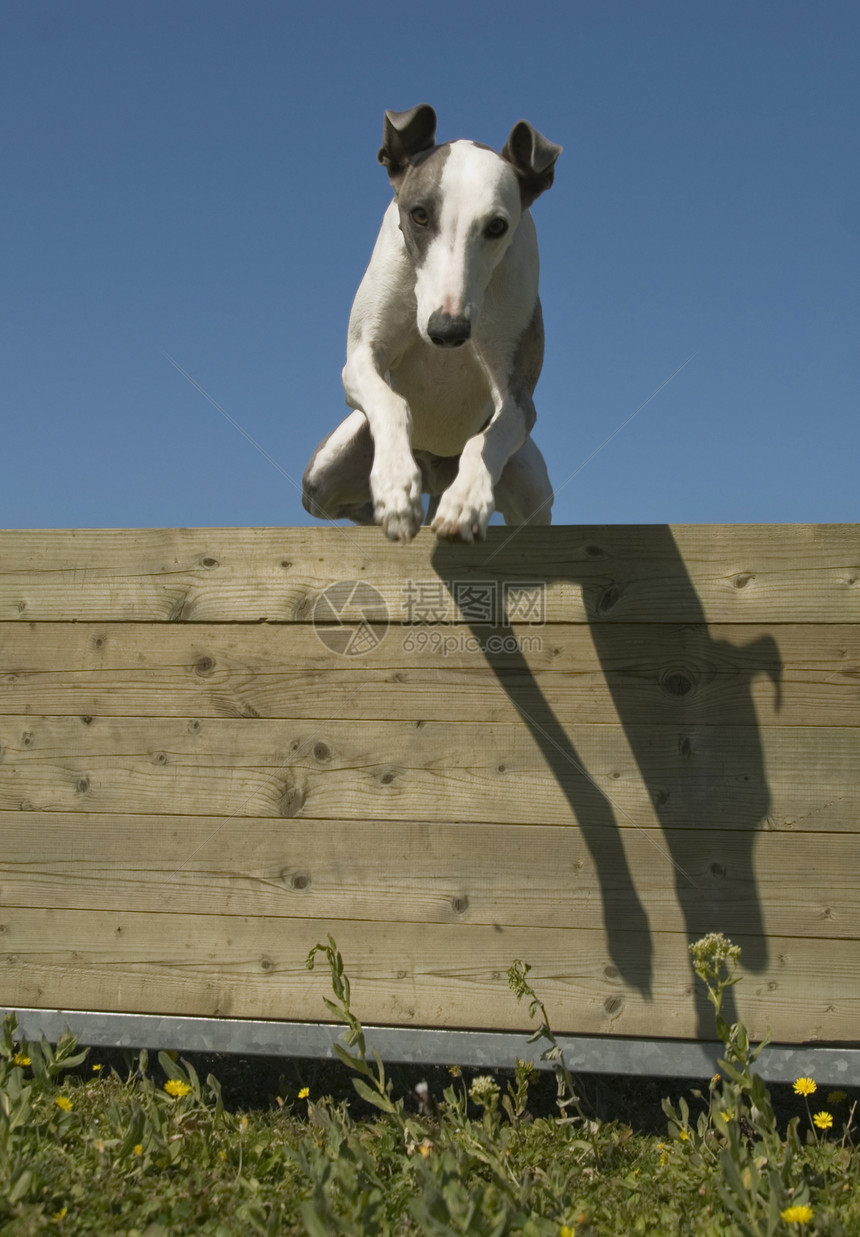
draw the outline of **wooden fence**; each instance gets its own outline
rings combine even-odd
[[[325,975],[304,968],[308,948],[331,932],[346,958],[358,1014],[365,1022],[407,1027],[523,1029],[529,1022],[506,982],[511,961],[524,959],[558,1033],[713,1039],[713,1025],[690,968],[686,945],[707,931],[722,931],[743,947],[744,981],[734,991],[737,1010],[757,1037],[847,1044],[860,1039],[860,528],[853,526],[567,527],[492,531],[481,547],[439,545],[427,530],[409,548],[388,544],[377,529],[326,528],[2,532],[0,540],[0,1005],[325,1022]]]

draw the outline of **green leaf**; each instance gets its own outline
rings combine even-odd
[[[360,1078],[352,1078],[353,1085],[358,1094],[369,1103],[386,1113],[392,1114],[396,1113],[395,1105],[386,1097],[373,1090]]]
[[[23,1169],[18,1174],[11,1186],[8,1195],[8,1201],[14,1205],[23,1199],[30,1190],[33,1180],[34,1175],[31,1169]]]
[[[321,1218],[312,1200],[302,1202],[300,1210],[308,1237],[333,1237],[328,1224]]]
[[[179,1081],[191,1086],[190,1080],[184,1069],[171,1057],[169,1053],[163,1051],[158,1054],[159,1063],[168,1079]]]

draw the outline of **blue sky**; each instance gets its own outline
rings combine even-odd
[[[617,0],[409,6],[399,3],[301,5],[270,0],[6,1],[2,7],[0,80],[3,163],[0,346],[2,449],[0,527],[308,525],[295,485],[316,442],[346,414],[340,380],[348,313],[391,191],[376,157],[384,111],[430,101],[439,113],[439,138],[470,137],[498,147],[521,116],[564,147],[553,189],[536,203],[547,348],[535,433],[558,488],[556,523],[856,521],[860,446],[860,73],[860,7],[851,3],[652,3]],[[167,359],[170,355],[281,467],[275,469]],[[690,356],[690,362],[583,468],[590,454]]]

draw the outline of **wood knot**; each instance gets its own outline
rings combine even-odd
[[[604,969],[604,975],[611,980],[617,978],[619,973],[617,968],[613,965],[607,965]]]
[[[739,590],[745,588],[755,577],[754,573],[746,572],[735,574],[732,581],[735,588]]]
[[[196,673],[201,676],[206,676],[212,673],[215,667],[215,659],[209,656],[202,656],[197,659],[194,669]]]
[[[715,862],[710,865],[710,873],[717,879],[724,879],[727,873],[727,868],[718,862]]]
[[[691,679],[684,671],[678,670],[671,670],[665,674],[661,680],[661,686],[668,694],[679,697],[683,696],[689,693],[693,687],[693,683]]]
[[[329,747],[325,742],[319,741],[314,745],[313,752],[314,757],[321,763],[327,762],[331,757],[331,751]]]
[[[75,789],[78,794],[86,794],[90,788],[90,779],[86,776],[82,776],[77,780]]]
[[[201,565],[207,569],[211,569],[220,565],[216,558],[208,556],[201,559]]]
[[[385,785],[389,785],[393,783],[395,779],[396,775],[393,771],[388,771],[381,776],[380,781]]]
[[[163,751],[154,752],[153,760],[156,765],[163,766],[168,762],[167,754]]]
[[[606,614],[615,607],[621,596],[621,589],[614,584],[605,589],[598,600],[597,607],[598,614]]]
[[[689,758],[692,754],[692,745],[690,740],[687,736],[679,740],[678,749],[680,755],[684,758]]]
[[[604,559],[606,556],[605,552],[597,545],[592,543],[585,547],[585,552],[588,557],[592,559]]]
[[[260,961],[260,967],[265,973],[274,969],[274,961],[269,957],[264,955]]]
[[[607,998],[604,1003],[604,1009],[607,1015],[612,1016],[616,1015],[621,1012],[624,1003],[623,998],[617,995],[614,995]]]
[[[304,802],[304,795],[301,788],[288,782],[284,787],[280,796],[279,807],[280,815],[285,818],[291,818],[296,816],[301,812]]]
[[[93,721],[93,717],[89,715],[83,715],[81,719],[82,723],[87,726],[91,725]]]
[[[309,888],[312,884],[310,875],[304,872],[295,872],[290,875],[289,880],[289,884],[292,889],[298,891],[302,891]]]
[[[32,745],[34,740],[34,736],[32,732],[27,731],[23,732],[21,740],[22,746],[26,748]]]
[[[463,914],[468,909],[469,903],[469,898],[465,895],[457,895],[452,900],[451,904],[453,909],[456,914]]]

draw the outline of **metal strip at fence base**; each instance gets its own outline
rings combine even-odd
[[[333,1058],[335,1042],[342,1042],[342,1026],[329,1024],[33,1009],[0,1010],[15,1014],[22,1039],[55,1041],[68,1030],[84,1045],[100,1047],[314,1058]],[[369,1052],[375,1049],[383,1060],[421,1065],[458,1065],[483,1069],[512,1068],[519,1057],[543,1069],[552,1065],[540,1060],[542,1044],[530,1042],[524,1033],[368,1026],[364,1029]],[[723,1049],[719,1043],[584,1036],[558,1036],[566,1064],[572,1072],[691,1078],[707,1078],[714,1074]],[[767,1045],[754,1068],[768,1082],[790,1081],[808,1075],[823,1085],[860,1086],[860,1047],[834,1047]]]

